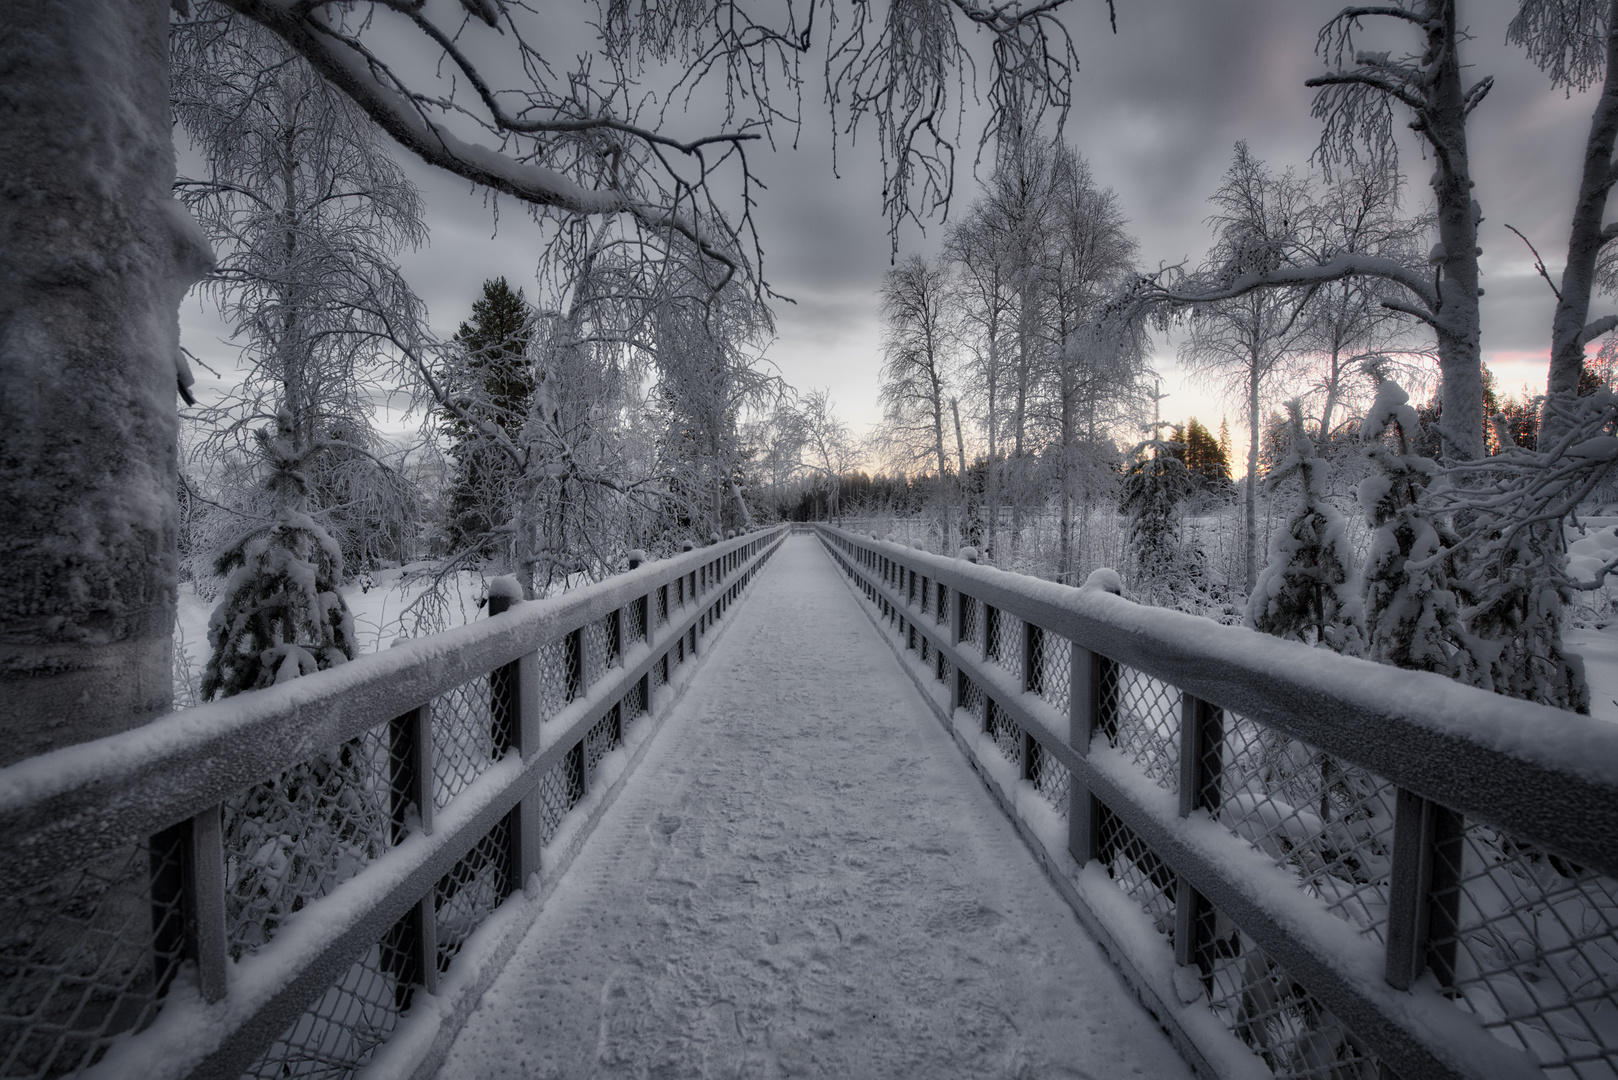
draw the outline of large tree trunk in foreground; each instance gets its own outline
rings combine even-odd
[[[7,515],[0,550],[0,764],[137,726],[171,708],[171,634],[176,591],[176,367],[179,299],[207,264],[206,242],[170,193],[174,172],[166,76],[167,2],[158,0],[9,0],[0,47],[0,178],[0,501]]]

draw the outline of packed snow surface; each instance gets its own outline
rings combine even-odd
[[[1055,891],[923,702],[812,537],[793,537],[767,568],[641,764],[447,1054],[440,1080],[489,1077],[895,1077],[1188,1078],[1187,1068]]]

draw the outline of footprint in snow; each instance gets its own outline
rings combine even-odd
[[[678,815],[659,814],[654,827],[665,836],[669,836],[679,829],[683,821]]]

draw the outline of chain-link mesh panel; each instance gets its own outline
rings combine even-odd
[[[984,701],[986,730],[994,740],[1001,754],[1009,761],[1020,765],[1021,757],[1023,733],[1020,727],[1011,717],[1006,714],[992,698],[985,696]]]
[[[934,675],[937,682],[946,683],[949,677],[949,664],[944,653],[935,649],[934,658]]]
[[[402,974],[408,970],[408,959],[394,947],[395,934],[373,945],[309,1005],[302,1015],[278,1037],[243,1075],[241,1080],[336,1080],[352,1076],[371,1060],[378,1046],[390,1036],[408,1002],[411,988]]]
[[[1032,689],[1049,704],[1064,714],[1069,711],[1071,699],[1071,668],[1072,644],[1066,639],[1036,627],[1030,652],[1030,658]]]
[[[1023,653],[1022,634],[1023,624],[1021,620],[1004,612],[985,605],[987,654],[990,659],[1018,679],[1021,686]]]
[[[626,646],[646,640],[646,626],[647,598],[643,596],[632,601],[623,610],[623,622],[622,627]]]
[[[1220,934],[1202,950],[1208,967],[1204,980],[1214,1014],[1271,1069],[1276,1077],[1291,1080],[1378,1080],[1378,1065],[1370,1050],[1301,985],[1245,936],[1216,915],[1213,921]]]
[[[632,686],[621,700],[620,705],[621,724],[627,726],[646,712],[645,689],[648,680],[644,677]]]
[[[1122,891],[1153,918],[1155,927],[1162,933],[1170,933],[1174,925],[1176,880],[1172,871],[1120,818],[1104,805],[1097,803],[1099,818],[1097,825],[1098,844],[1096,856]]]
[[[962,673],[956,676],[960,680],[959,693],[959,707],[978,720],[981,726],[984,718],[984,695],[977,683]]]
[[[1072,781],[1071,772],[1035,739],[1029,748],[1030,758],[1028,765],[1029,778],[1036,789],[1049,800],[1062,816],[1069,815]]]
[[[937,622],[942,626],[948,626],[950,621],[949,606],[949,587],[939,582],[936,587],[936,610],[935,617]]]
[[[931,578],[923,577],[920,584],[921,610],[933,617],[935,622],[937,621],[936,615],[937,607],[934,596],[934,586]]]
[[[566,813],[583,797],[582,749],[576,745],[560,762],[545,773],[536,787],[540,809],[540,836],[542,845],[549,842]]]
[[[932,655],[932,648],[929,639],[924,635],[920,635],[919,642],[919,649],[921,661],[925,664],[931,663]]]
[[[435,806],[442,808],[503,756],[509,741],[511,697],[503,680],[484,675],[475,678],[433,699],[430,708],[433,748],[434,796]],[[491,694],[491,684],[499,684],[502,693]]]
[[[903,627],[905,638],[907,651],[917,651],[918,634],[916,629],[914,623],[906,623]]]
[[[582,643],[588,658],[588,668],[584,674],[584,686],[592,685],[599,680],[615,658],[609,654],[609,635],[606,625],[606,619],[596,619],[581,628]]]
[[[502,819],[433,887],[438,971],[444,972],[476,928],[494,911],[510,892],[510,850],[508,825]]]
[[[664,653],[652,667],[652,683],[654,687],[661,687],[668,683],[669,675],[670,657],[668,653]]]
[[[1121,750],[1154,781],[1170,791],[1178,791],[1181,696],[1180,689],[1132,668],[1114,663],[1105,665],[1100,695],[1101,727],[1111,745]]]
[[[584,741],[586,764],[589,774],[593,776],[603,758],[609,753],[622,745],[621,725],[618,710],[614,707],[588,730]]]
[[[1395,788],[1366,770],[1247,719],[1228,713],[1212,722],[1202,764],[1204,783],[1201,801],[1219,821],[1297,876],[1304,891],[1321,899],[1332,913],[1378,941],[1384,941],[1392,856]]]
[[[181,847],[174,832],[157,849],[142,841],[126,845],[87,868],[66,873],[17,895],[0,899],[4,930],[0,934],[0,1076],[39,1078],[72,1075],[98,1061],[114,1038],[146,1027],[160,1009],[160,991],[180,963],[183,938],[182,913],[177,891],[160,889],[155,903],[152,882],[179,878]]]
[[[1555,1077],[1618,1077],[1618,882],[1479,823],[1468,823],[1456,839],[1436,845],[1434,879],[1446,883],[1435,889],[1428,964],[1460,1007],[1476,1015],[1482,1025],[1507,1044],[1527,1050]]]
[[[545,721],[556,715],[570,701],[569,678],[569,642],[571,635],[548,642],[536,650],[537,692],[540,720]]]
[[[289,917],[312,901],[326,895],[380,856],[393,838],[388,727],[383,725],[225,800],[222,806],[226,936],[231,955],[237,958],[256,950],[272,939]]]
[[[961,599],[962,615],[962,624],[960,640],[962,644],[982,645],[983,628],[980,613],[981,606],[976,598],[963,595]]]

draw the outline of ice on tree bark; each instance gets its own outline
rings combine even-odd
[[[169,710],[176,579],[176,424],[178,303],[211,262],[206,242],[171,194],[174,166],[166,77],[167,3],[162,0],[16,0],[6,6],[0,56],[6,90],[0,106],[0,497],[8,518],[0,543],[6,571],[0,581],[0,720],[7,734],[0,764],[137,726]]]

